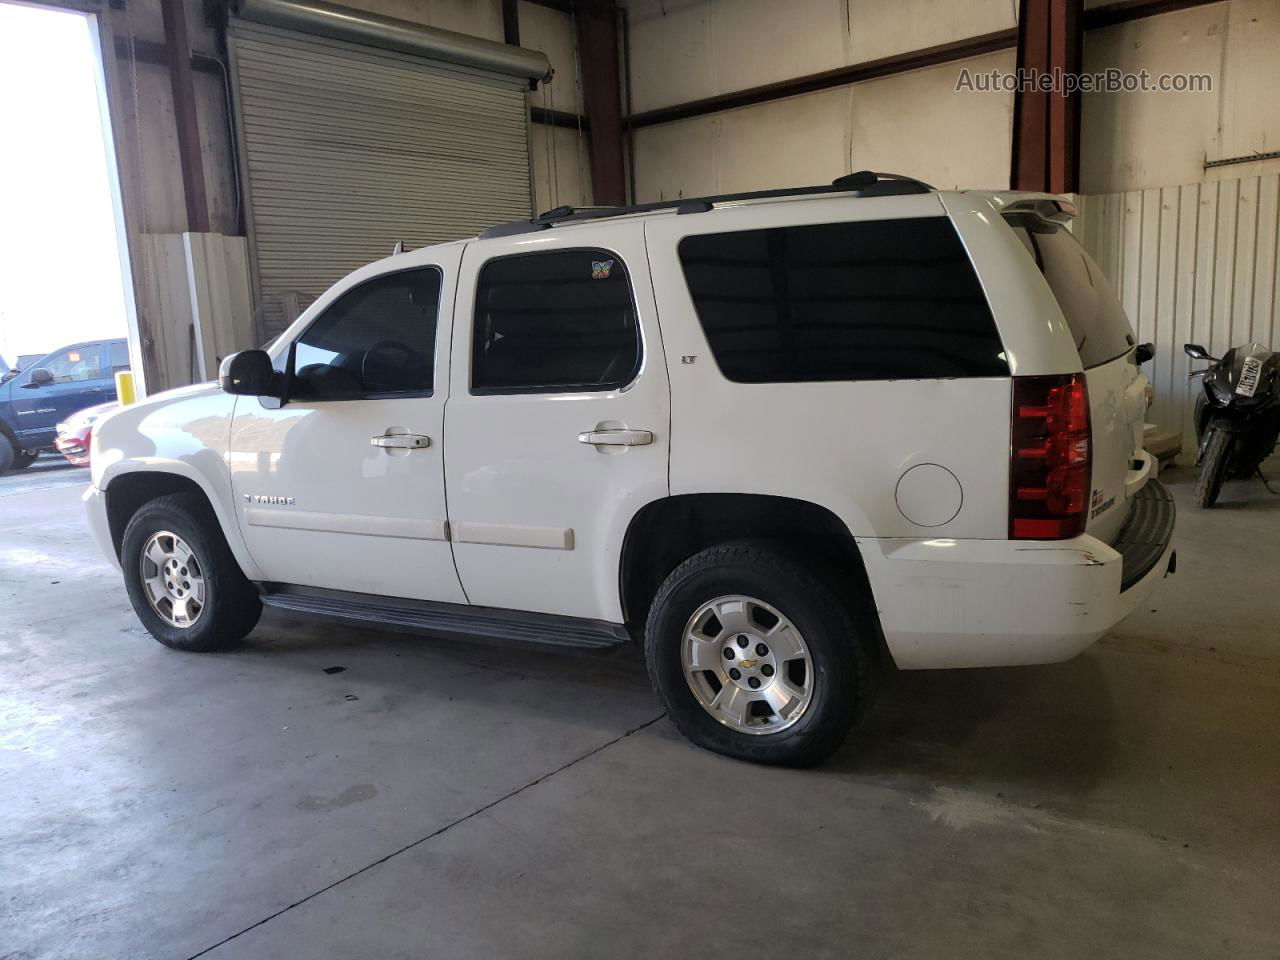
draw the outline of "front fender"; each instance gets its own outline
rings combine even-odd
[[[162,393],[143,402],[119,409],[95,424],[91,441],[92,485],[110,498],[112,487],[124,478],[146,473],[180,477],[197,487],[207,499],[225,538],[247,578],[262,579],[246,548],[236,518],[228,461],[229,432],[236,398],[219,390],[216,385],[201,385]]]
[[[122,477],[160,474],[182,478],[197,487],[210,505],[228,545],[245,575],[251,580],[262,580],[263,576],[248,551],[236,520],[229,482],[224,463],[220,474],[206,471],[193,466],[190,462],[154,457],[118,461],[105,469],[96,488],[110,500],[112,484],[118,484]]]

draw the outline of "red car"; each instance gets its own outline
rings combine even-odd
[[[103,416],[115,410],[119,404],[111,402],[80,410],[57,425],[55,447],[72,465],[89,467],[90,461],[90,441],[93,424]]]

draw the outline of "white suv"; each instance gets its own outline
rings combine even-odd
[[[94,429],[88,517],[105,552],[120,565],[136,613],[158,641],[181,650],[209,650],[239,641],[256,625],[262,605],[461,635],[588,647],[642,641],[653,684],[676,724],[695,743],[732,756],[773,763],[810,764],[832,751],[871,702],[883,649],[903,669],[1043,663],[1073,657],[1131,611],[1172,567],[1173,505],[1141,443],[1148,387],[1129,325],[1105,278],[1064,226],[1071,207],[1046,195],[935,191],[913,180],[863,172],[820,187],[602,211],[559,210],[465,240],[398,254],[355,271],[322,296],[269,348],[226,358],[220,383],[176,390],[112,414]]]

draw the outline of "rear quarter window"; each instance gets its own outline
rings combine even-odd
[[[729,380],[750,383],[1007,376],[1009,372],[1002,345],[984,293],[951,222],[946,216],[925,218],[848,222],[694,235],[682,239],[677,250],[696,312],[719,368]]]
[[[1006,220],[1032,255],[1045,278],[1064,316],[1085,369],[1104,364],[1125,354],[1135,343],[1130,324],[1106,277],[1073,235],[1063,226],[1032,215],[1006,214]]]

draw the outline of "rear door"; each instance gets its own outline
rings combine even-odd
[[[445,417],[447,493],[455,562],[471,604],[621,622],[618,559],[629,520],[643,504],[668,494],[669,386],[641,227],[638,223],[601,224],[584,231],[547,232],[467,245],[460,275],[452,356],[450,395]]]
[[[1148,380],[1135,361],[1133,331],[1109,282],[1081,245],[1064,226],[1027,214],[1008,214],[1006,218],[1036,260],[1068,324],[1086,376],[1090,405],[1092,436],[1092,479],[1087,532],[1111,543],[1129,515],[1127,502],[1145,483],[1151,466],[1143,451],[1143,432],[1147,403]]]

